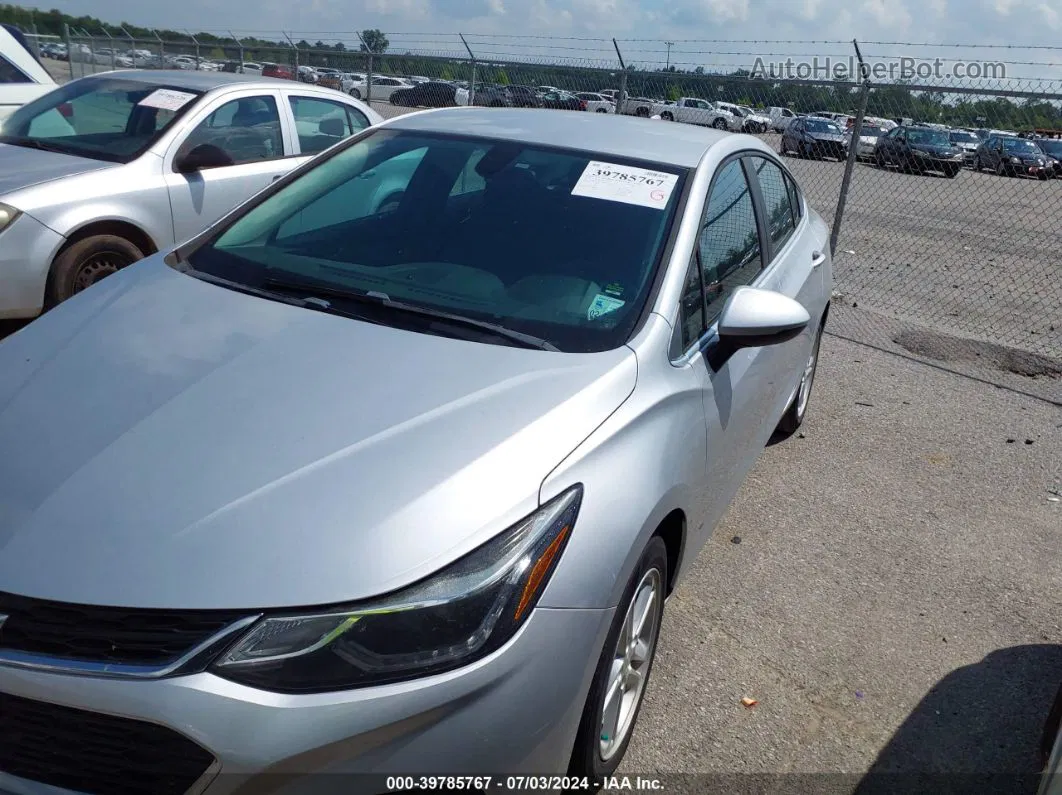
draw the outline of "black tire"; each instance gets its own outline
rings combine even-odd
[[[352,88],[349,92],[350,96],[361,101],[362,97],[360,91],[356,88]]]
[[[887,164],[885,156],[883,152],[875,150],[874,158],[874,162],[877,167],[883,169],[887,168]]]
[[[53,262],[46,288],[46,309],[55,306],[95,283],[144,257],[144,253],[136,246],[124,238],[112,235],[95,235],[76,242],[63,249]]]
[[[595,111],[598,113],[607,113],[608,111],[604,108],[599,108]]]
[[[777,432],[787,436],[796,432],[803,423],[810,400],[816,374],[823,331],[823,327],[820,323],[812,348],[812,354],[809,358],[810,366],[810,375],[806,368],[797,391],[784,413],[777,426]],[[802,396],[805,379],[807,380],[806,395]]]
[[[611,775],[620,765],[636,726],[651,672],[659,635],[668,578],[667,546],[659,536],[654,536],[646,546],[627,584],[604,645],[585,704],[569,765],[569,775],[588,778],[600,788],[603,777]],[[659,578],[662,590],[656,604],[653,640],[647,661],[643,664],[644,680],[641,697],[635,706],[625,737],[606,762],[601,753],[601,719],[616,647],[628,611],[641,583],[655,569]]]
[[[661,119],[667,121],[674,121],[673,113],[668,112],[663,112],[661,115]]]
[[[1008,176],[1007,170],[1001,158],[997,164],[995,171],[996,175],[1001,177]]]
[[[717,118],[712,124],[711,126],[716,129],[723,130],[727,130],[727,124],[725,119],[721,118]]]
[[[651,115],[649,109],[643,106],[639,106],[635,111],[635,115],[639,117],[647,118]]]
[[[782,156],[786,156],[788,152],[785,142],[784,136],[780,139],[779,150],[779,154]]]

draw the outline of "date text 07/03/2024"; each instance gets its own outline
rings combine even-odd
[[[599,787],[611,791],[661,791],[664,785],[659,779],[636,776],[608,776],[598,783],[584,777],[534,776],[521,775],[500,777],[486,776],[451,776],[391,776],[386,779],[387,790],[394,792],[420,792],[466,790],[473,792],[562,792],[597,791]]]

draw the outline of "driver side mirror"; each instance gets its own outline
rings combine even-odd
[[[809,313],[800,303],[780,293],[753,287],[744,286],[736,289],[724,306],[718,324],[720,353],[724,358],[743,348],[761,347],[780,344],[798,337],[807,327],[811,320]]]
[[[211,144],[201,144],[178,156],[175,161],[175,169],[181,174],[190,174],[210,169],[234,165],[233,159],[221,148]]]

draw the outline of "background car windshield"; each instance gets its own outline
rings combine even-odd
[[[872,127],[862,127],[860,133],[861,137],[880,137],[886,134],[887,130],[883,127]]]
[[[951,132],[949,138],[952,143],[973,143],[975,144],[980,143],[980,139],[974,134],[970,132]]]
[[[922,145],[937,146],[946,147],[950,145],[948,135],[942,131],[937,130],[919,129],[915,129],[909,128],[907,134],[908,140],[912,143]]]
[[[495,323],[543,338],[565,351],[600,351],[620,346],[633,328],[650,290],[685,179],[682,169],[606,156],[535,147],[510,142],[381,130],[341,150],[248,212],[189,258],[194,269],[256,286],[266,286],[269,277],[308,279],[351,293],[383,292],[393,299]]]
[[[1012,139],[1004,139],[1004,145],[1005,151],[1010,152],[1033,154],[1040,154],[1041,151],[1037,145],[1031,141],[1023,139],[1014,138]]]
[[[810,132],[837,134],[841,134],[840,128],[834,123],[829,121],[818,119],[807,119],[805,123],[806,129]]]
[[[1062,139],[1059,140],[1047,139],[1045,140],[1037,141],[1041,149],[1055,157],[1062,156]]]
[[[0,130],[0,142],[48,149],[85,157],[116,162],[128,162],[142,154],[170,125],[198,99],[199,92],[128,80],[101,77],[83,79],[65,85],[20,108],[7,119]]]

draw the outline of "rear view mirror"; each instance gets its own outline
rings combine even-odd
[[[175,167],[178,172],[184,174],[190,174],[209,169],[234,165],[233,159],[221,148],[211,144],[201,144],[176,158]]]
[[[751,287],[738,287],[728,300],[722,312],[718,326],[718,334],[721,342],[732,352],[742,348],[760,347],[784,343],[800,335],[810,323],[810,315],[800,303],[780,293]]]

